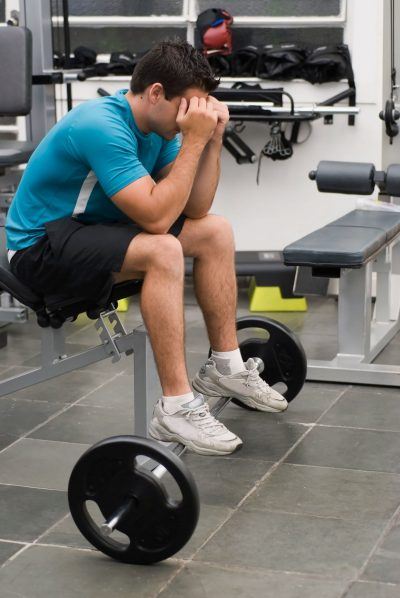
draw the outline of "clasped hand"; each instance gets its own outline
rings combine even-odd
[[[229,120],[229,111],[227,105],[211,96],[205,98],[201,98],[194,96],[188,101],[184,98],[181,99],[176,121],[181,131],[183,136],[191,135],[196,139],[204,143],[208,143],[211,139],[222,139],[225,128]]]

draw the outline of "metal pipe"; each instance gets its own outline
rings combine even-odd
[[[358,107],[349,107],[323,106],[314,104],[311,106],[299,106],[294,108],[294,114],[312,113],[317,114],[359,114],[360,110]],[[291,112],[290,107],[285,107],[275,106],[271,103],[265,102],[228,101],[223,102],[228,106],[245,108],[248,107],[259,107],[273,114],[290,114]]]
[[[116,510],[114,514],[105,522],[101,524],[100,529],[104,535],[110,535],[114,531],[116,527],[123,517],[127,514],[131,507],[133,502],[134,502],[134,498],[129,498],[120,508]]]
[[[63,0],[62,4],[63,10],[63,28],[64,44],[65,62],[65,66],[67,70],[70,65],[70,55],[71,51],[70,42],[69,12],[69,4],[68,0]],[[72,88],[70,83],[66,83],[67,99],[67,109],[69,112],[72,108]]]
[[[75,27],[129,27],[134,26],[145,27],[186,26],[191,23],[195,25],[197,18],[196,13],[184,16],[167,16],[162,15],[140,16],[74,16],[70,17],[70,23]],[[296,17],[279,16],[281,17],[252,16],[235,16],[235,27],[269,28],[292,27],[296,28],[313,27],[343,27],[346,19],[342,14],[337,16],[319,17],[311,16]],[[57,25],[60,21],[60,17],[53,16],[53,23]]]

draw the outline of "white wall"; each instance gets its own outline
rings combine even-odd
[[[361,110],[354,127],[347,126],[347,117],[335,117],[333,126],[324,125],[322,119],[313,123],[312,137],[303,145],[294,147],[294,155],[290,160],[279,162],[263,159],[260,186],[256,186],[256,165],[238,166],[230,156],[225,156],[223,174],[215,206],[218,212],[226,214],[234,224],[238,250],[281,249],[288,243],[352,209],[355,203],[355,197],[319,194],[314,183],[308,179],[308,172],[317,166],[319,160],[323,159],[373,162],[381,166],[382,124],[378,117],[378,113],[382,106],[382,41],[381,26],[383,1],[374,0],[349,0],[345,40],[350,46],[357,87],[357,102]],[[346,87],[342,83],[316,86],[300,82],[285,83],[285,88],[292,94],[297,102],[317,102],[333,95]],[[251,146],[258,151],[265,142],[264,125],[253,125],[248,127],[246,138]]]
[[[213,210],[231,219],[235,232],[238,250],[252,250],[281,249],[288,243],[352,209],[355,205],[356,197],[319,194],[314,183],[308,179],[308,172],[317,166],[319,160],[324,159],[374,162],[378,168],[398,159],[400,139],[396,138],[390,147],[378,114],[389,96],[390,46],[390,0],[348,0],[348,12],[345,33],[345,42],[349,44],[357,87],[357,103],[361,110],[354,127],[349,127],[345,116],[335,117],[333,125],[324,125],[322,119],[312,124],[312,135],[306,143],[294,146],[294,156],[287,161],[277,162],[264,158],[262,162],[260,184],[256,184],[257,165],[237,165],[233,158],[223,149],[222,175]],[[315,87],[303,81],[284,82],[284,88],[294,96],[296,103],[316,103],[334,95],[347,87],[342,83],[326,84]],[[113,81],[107,80],[73,84],[73,96],[77,103],[96,95],[97,88],[102,86],[112,93],[120,87],[128,87],[128,80]],[[243,137],[257,154],[268,139],[268,126],[261,123],[249,123]],[[396,7],[400,30],[400,0],[396,0]],[[279,86],[279,81],[270,86]]]
[[[390,98],[391,94],[390,78],[391,64],[391,50],[390,37],[391,33],[390,14],[390,6],[388,1],[384,0],[386,9],[383,14],[382,33],[383,40],[382,45],[381,67],[382,71],[381,101],[384,108],[386,100]],[[381,157],[382,167],[386,168],[390,163],[400,163],[400,134],[393,139],[393,144],[391,144],[386,134],[383,126],[381,133],[382,133],[381,144]],[[400,0],[395,0],[395,41],[394,45],[395,53],[395,67],[397,71],[397,84],[400,84]],[[400,98],[399,91],[396,96]],[[396,203],[400,201],[397,198]]]

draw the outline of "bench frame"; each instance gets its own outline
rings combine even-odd
[[[387,386],[400,386],[400,366],[373,364],[373,361],[392,339],[400,329],[400,233],[360,268],[341,268],[340,272],[338,302],[338,353],[332,361],[308,360],[307,379],[316,381],[352,383]],[[376,273],[376,300],[373,308],[372,301],[372,285],[373,273]]]
[[[111,358],[112,362],[117,362],[124,356],[134,355],[133,366],[134,380],[132,392],[132,397],[134,416],[134,425],[133,434],[142,437],[148,437],[148,425],[152,416],[154,405],[162,395],[161,388],[147,331],[142,324],[131,332],[127,333],[115,310],[103,311],[94,325],[98,331],[101,343],[78,354],[67,355],[64,326],[58,329],[49,327],[42,328],[41,349],[41,366],[24,373],[0,381],[0,396],[4,396],[22,389],[103,360]],[[140,397],[140,400],[133,400],[134,397]]]

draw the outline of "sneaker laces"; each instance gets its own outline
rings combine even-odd
[[[249,387],[254,387],[261,392],[271,393],[271,387],[261,378],[256,364],[253,359],[249,359],[246,365],[247,372],[243,372],[243,376],[246,378],[245,385]]]
[[[184,415],[188,420],[192,420],[199,429],[204,430],[215,431],[213,432],[221,431],[225,428],[224,424],[218,421],[210,412],[208,404],[206,403],[196,408],[185,410]]]

